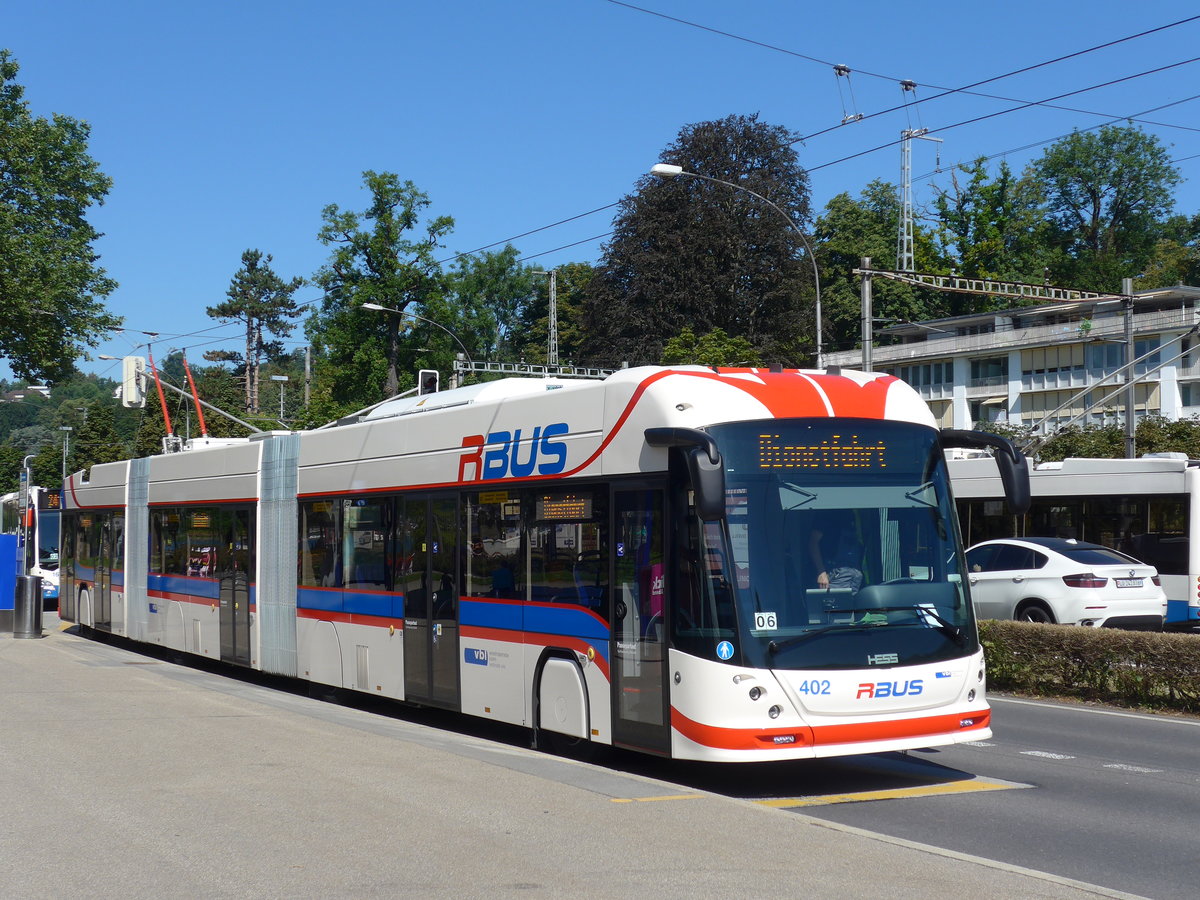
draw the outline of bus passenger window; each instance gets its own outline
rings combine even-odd
[[[309,586],[340,586],[341,578],[339,531],[340,505],[330,501],[316,501],[301,504],[301,544],[299,584]]]
[[[391,500],[359,499],[352,502],[346,507],[344,517],[344,583],[350,588],[373,590],[388,590],[392,581],[387,570],[385,550],[392,525]]]
[[[465,495],[462,507],[463,529],[467,547],[464,569],[465,591],[466,596],[492,597],[502,599],[523,599],[525,583],[522,549],[522,522],[520,498],[517,492],[491,491],[483,494],[475,492]]]
[[[534,521],[528,532],[531,566],[529,599],[555,603],[569,603],[584,607],[600,618],[607,619],[608,579],[607,495],[604,491],[574,490],[570,492],[540,493],[533,496],[532,513]]]

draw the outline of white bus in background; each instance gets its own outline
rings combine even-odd
[[[60,527],[61,490],[34,486],[29,488],[29,506],[26,513],[24,530],[22,524],[19,492],[11,492],[0,497],[0,533],[18,535],[18,573],[41,577],[43,601],[49,605],[57,601],[59,586]]]
[[[1184,628],[1200,625],[1200,548],[1191,538],[1199,525],[1200,462],[1179,454],[1162,454],[1133,459],[1074,458],[1038,464],[1030,470],[1031,506],[1025,516],[1012,516],[1003,503],[1004,492],[993,460],[987,457],[947,460],[966,547],[984,540],[1006,537],[1055,537],[1074,538],[1108,546],[1156,567],[1168,598],[1167,627]]]

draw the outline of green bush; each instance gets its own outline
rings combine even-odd
[[[993,689],[1047,697],[1068,697],[1117,705],[1200,714],[1200,636],[1187,634],[1125,631],[1112,629],[1035,624],[1012,621],[983,620],[978,625],[988,667],[988,685]]]

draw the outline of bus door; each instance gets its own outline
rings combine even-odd
[[[79,530],[79,517],[75,515],[64,515],[61,521],[62,532],[60,539],[60,570],[59,613],[61,620],[73,622],[78,621],[76,594],[77,587],[76,568],[78,557],[77,535]]]
[[[219,599],[220,649],[222,662],[250,665],[250,607],[251,549],[251,511],[245,508],[216,509],[213,532],[216,540],[215,576],[218,582]]]
[[[670,752],[670,730],[667,679],[666,613],[664,492],[659,489],[615,492],[613,556],[615,570],[612,620],[611,669],[614,744],[648,752],[666,754]]]
[[[113,527],[113,517],[111,513],[98,514],[93,527],[96,531],[95,579],[93,589],[93,627],[110,631],[112,626],[111,603],[111,588],[116,536]]]
[[[398,586],[404,595],[404,647],[405,699],[455,710],[459,707],[458,665],[459,661],[458,621],[459,589],[457,578],[458,513],[456,495],[428,499],[404,499],[399,531],[402,544],[410,549],[398,578]]]

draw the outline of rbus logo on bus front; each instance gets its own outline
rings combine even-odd
[[[560,422],[534,428],[530,437],[523,436],[522,430],[492,432],[487,435],[470,435],[464,437],[461,445],[465,452],[460,457],[458,482],[497,480],[511,477],[520,478],[536,475],[560,475],[566,467],[567,449],[563,441],[552,439],[569,433],[569,425]],[[471,470],[468,478],[468,466]]]

